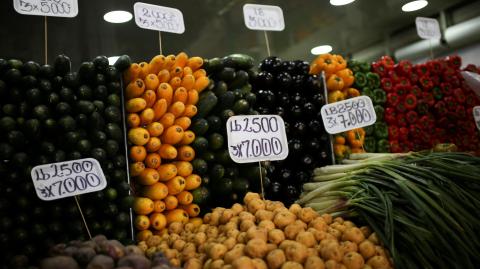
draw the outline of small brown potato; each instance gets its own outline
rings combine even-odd
[[[296,220],[295,220],[294,224],[298,225],[304,229],[305,231],[308,227],[308,225],[304,222],[298,219]]]
[[[236,244],[232,249],[225,254],[224,259],[225,263],[230,264],[234,262],[237,259],[244,255],[244,251],[245,245],[243,244]]]
[[[248,192],[245,196],[243,200],[246,205],[252,200],[255,199],[261,199],[260,195],[257,193]]]
[[[275,224],[270,220],[262,220],[258,225],[259,228],[263,228],[267,230],[268,231],[275,229]]]
[[[257,238],[248,241],[246,245],[244,250],[245,254],[251,257],[252,258],[262,258],[266,255],[268,250],[267,245],[265,240]]]
[[[316,256],[309,256],[306,261],[304,265],[304,268],[307,269],[325,269],[325,265],[323,260],[320,257]]]
[[[238,224],[234,222],[229,222],[224,225],[224,229],[222,230],[227,231],[234,229],[238,229]]]
[[[365,262],[362,256],[356,252],[347,252],[343,257],[342,262],[347,268],[348,269],[361,269],[364,265]]]
[[[267,245],[267,253],[278,248],[277,244],[269,243]]]
[[[343,232],[342,236],[342,240],[345,241],[351,241],[357,244],[358,244],[365,240],[365,236],[364,235],[360,229],[356,227],[350,227],[352,228],[348,228]]]
[[[307,257],[307,247],[297,242],[295,242],[285,248],[285,254],[288,261],[292,261],[297,262],[301,264],[303,264]]]
[[[373,244],[378,245],[379,245],[379,240],[375,232],[373,232],[368,238],[368,240],[372,242]]]
[[[260,239],[266,242],[267,240],[267,235],[268,233],[266,229],[253,226],[248,229],[246,233],[247,237],[247,240],[258,239]]]
[[[340,264],[338,263],[336,262],[338,261],[332,260],[327,260],[325,263],[325,269],[339,269]]]
[[[234,269],[255,269],[255,268],[252,261],[249,257],[243,256],[234,261],[232,264]]]
[[[261,209],[257,211],[256,210],[255,215],[256,221],[259,222],[265,220],[273,220],[273,216],[274,216],[273,212],[263,209]]]
[[[195,237],[197,233],[191,233],[186,237],[186,241],[190,242],[194,242],[195,241]]]
[[[138,247],[144,252],[148,249],[148,246],[147,246],[145,241],[142,241],[138,243]]]
[[[216,242],[223,243],[227,238],[228,237],[222,235],[218,237],[217,238]]]
[[[188,232],[194,232],[195,228],[195,225],[192,223],[188,223],[184,225],[184,230]]]
[[[347,227],[347,228],[356,227],[356,225],[351,221],[347,221],[349,220],[345,221],[344,221],[343,225]]]
[[[322,245],[323,241],[321,242],[319,252],[321,256],[324,260],[334,260],[338,262],[342,260],[344,254],[343,250],[337,240],[327,240],[329,241]]]
[[[196,253],[196,247],[193,243],[189,242],[190,243],[186,243],[182,251],[182,256],[186,259],[195,257]]]
[[[200,253],[205,253],[206,251],[205,250],[205,246],[203,243],[202,245],[200,245],[197,247],[197,251]]]
[[[265,202],[261,199],[253,199],[247,203],[247,208],[250,213],[255,214],[258,210],[265,209]]]
[[[307,230],[307,231],[313,234],[317,242],[319,242],[324,239],[325,239],[326,235],[326,232],[324,231],[320,231],[314,228],[310,228],[308,229]]]
[[[318,213],[313,210],[312,208],[308,207],[304,208],[303,208],[296,214],[299,219],[306,223],[308,223],[310,222],[318,216]]]
[[[335,222],[333,223],[328,227],[336,229],[343,233],[347,228],[347,227],[342,224],[338,223],[339,222]]]
[[[229,222],[230,220],[234,215],[234,211],[230,209],[224,209],[220,218],[220,224],[225,224]]]
[[[317,249],[315,248],[308,248],[307,251],[307,257],[313,256],[317,256],[319,255]]]
[[[304,231],[299,233],[298,233],[295,240],[300,243],[304,245],[309,248],[314,246],[317,243],[315,238],[313,234],[309,232]]]
[[[282,230],[278,229],[273,229],[268,232],[268,242],[275,244],[279,244],[283,241],[285,240],[285,236]]]
[[[154,247],[160,244],[162,241],[161,237],[157,235],[153,235],[153,236],[148,237],[146,241],[145,241],[148,247]]]
[[[180,266],[180,260],[175,258],[174,259],[170,259],[169,262],[171,266],[176,267]]]
[[[284,251],[285,251],[287,247],[297,242],[294,241],[292,240],[285,240],[281,242],[279,246],[279,248],[283,250]]]
[[[291,205],[288,210],[292,213],[296,215],[302,210],[302,208],[299,204],[295,204],[295,203]]]
[[[322,214],[321,216],[325,221],[328,225],[332,223],[333,220],[331,215],[329,214]]]
[[[233,269],[233,265],[229,264],[225,264],[222,268],[223,269]]]
[[[208,255],[211,259],[215,260],[223,258],[223,257],[227,251],[227,248],[222,244],[216,243],[218,244],[213,244],[208,250],[207,256]]]
[[[372,232],[370,228],[371,227],[366,226],[362,226],[361,228],[360,226],[360,229],[364,235],[366,237],[364,238],[368,238],[371,234]]]
[[[183,224],[180,222],[174,222],[170,224],[168,228],[168,232],[171,234],[180,234],[183,230]]]
[[[175,241],[179,240],[180,238],[181,237],[177,234],[170,234],[168,240],[168,245],[171,247]]]
[[[195,234],[194,240],[193,242],[198,246],[205,243],[207,239],[207,235],[203,232],[199,232]]]
[[[228,237],[237,238],[237,237],[240,232],[238,229],[231,229],[233,230],[228,230],[226,233],[226,234]]]
[[[175,249],[179,251],[182,251],[186,243],[186,242],[180,239],[176,241],[175,241],[172,246]]]
[[[333,222],[337,222],[338,223],[343,224],[344,220],[342,217],[337,217],[333,219]]]
[[[292,213],[287,210],[282,210],[277,213],[276,213],[274,217],[274,221],[273,221],[277,228],[283,229],[284,228],[288,225],[296,221],[296,216]]]
[[[281,267],[286,261],[285,253],[281,249],[277,249],[269,252],[266,258],[267,264],[268,264],[268,268],[272,269],[276,269],[281,268]]]
[[[328,225],[324,219],[325,218],[319,217],[318,217],[314,219],[309,223],[309,227],[316,229],[319,231],[326,231],[328,227]]]
[[[303,269],[303,268],[302,264],[296,262],[290,261],[285,262],[282,266],[281,269]]]
[[[380,256],[388,257],[386,250],[382,247],[377,245],[376,247],[375,245],[375,255]]]
[[[294,240],[299,233],[305,231],[305,230],[302,226],[295,223],[291,223],[285,227],[284,232],[286,238],[292,240]]]
[[[209,225],[205,224],[202,224],[198,227],[197,232],[206,232],[207,229]]]
[[[246,232],[240,232],[237,237],[237,242],[240,243],[246,243],[247,239],[247,237]]]
[[[221,269],[225,263],[223,260],[214,260],[211,264],[209,268],[212,269]]]
[[[343,241],[339,243],[341,244],[340,245],[344,252],[344,253],[353,252],[357,252],[358,250],[358,245],[355,243],[351,241]]]
[[[241,220],[240,227],[240,231],[245,232],[251,228],[256,226],[255,225],[254,221],[250,220],[243,220],[242,222]]]
[[[240,223],[240,219],[238,215],[233,217],[230,219],[230,222],[234,223],[238,225]]]
[[[162,242],[161,244],[157,246],[157,250],[161,251],[162,252],[164,251],[162,250],[169,249],[169,246],[167,242]]]
[[[231,209],[234,213],[234,216],[238,216],[236,215],[240,214],[240,212],[244,211],[244,209],[242,205],[238,203],[236,203],[232,205]]]
[[[327,233],[332,235],[333,236],[338,240],[342,237],[342,233],[341,231],[331,227],[328,227],[327,229]]]
[[[148,251],[145,252],[145,256],[149,258],[150,259],[155,255],[156,251],[156,247],[152,247],[146,250]]]
[[[221,215],[219,212],[220,211],[213,211],[211,214],[211,215],[210,219],[209,224],[213,226],[218,226]]]
[[[168,249],[164,251],[164,254],[167,259],[172,259],[177,257],[178,255],[178,251],[174,249]]]
[[[268,268],[264,260],[257,258],[256,258],[252,260],[252,262],[254,266],[255,269],[268,269]]]
[[[212,213],[208,213],[204,215],[203,219],[203,223],[209,223],[211,219]]]
[[[227,238],[224,242],[223,240],[223,244],[228,248],[226,249],[230,250],[234,247],[236,243],[236,239],[231,237]]]
[[[358,247],[358,252],[366,259],[367,259],[375,255],[376,253],[376,249],[374,244],[369,240],[365,240],[359,244]]]
[[[249,221],[255,222],[255,216],[249,212],[244,211],[239,214],[240,221],[251,220]]]
[[[275,209],[274,206],[274,201],[268,200],[265,201],[266,209],[266,210],[274,212],[272,211]]]
[[[206,234],[208,238],[217,238],[218,236],[218,231],[217,227],[213,226],[211,226],[207,228]]]
[[[200,259],[196,258],[190,258],[192,259],[188,259],[186,263],[185,263],[183,268],[186,269],[202,269],[202,261]]]
[[[374,256],[370,258],[369,258],[367,262],[367,266],[368,265],[373,269],[389,269],[390,267],[390,265],[387,259],[383,256]]]

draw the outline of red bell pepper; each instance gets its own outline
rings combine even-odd
[[[382,62],[376,62],[372,63],[372,68],[373,72],[378,74],[382,77],[388,76],[387,75],[389,69],[385,66],[386,65]]]
[[[414,110],[417,105],[417,99],[415,95],[410,93],[411,94],[407,94],[404,101],[404,105],[407,110]]]
[[[455,113],[458,119],[464,119],[466,116],[466,111],[464,106],[460,105],[458,105],[455,110]],[[461,125],[459,126],[463,126],[465,125]]]
[[[438,75],[431,75],[431,77],[430,77],[434,85],[435,87],[435,85],[439,85],[440,83],[440,76]]]
[[[407,107],[406,109],[404,102],[399,102],[396,107],[396,111],[400,113],[405,113],[407,111]]]
[[[422,97],[422,90],[416,85],[415,85],[411,87],[410,93],[415,95],[417,98],[417,99]]]
[[[417,101],[417,109],[416,107],[417,112],[421,115],[424,115],[428,113],[429,108],[427,103],[422,99],[421,99]]]
[[[453,93],[454,93],[453,95],[456,99],[458,102],[458,103],[462,104],[465,103],[466,99],[464,92],[462,88],[457,88],[455,89],[454,89]]]
[[[403,86],[407,88],[410,88],[411,86],[411,84],[408,78],[404,77],[399,77],[399,81],[398,83]]]
[[[448,111],[447,112],[447,108],[445,102],[440,100],[434,106],[435,112],[440,116],[445,116]]]
[[[409,126],[409,132],[412,137],[419,138],[423,132],[420,125],[416,124],[413,124]]]
[[[433,129],[430,129],[430,128],[433,122],[431,121],[429,116],[425,115],[421,117],[420,117],[418,121],[418,122],[424,131],[429,131]]]
[[[397,140],[399,137],[399,128],[395,125],[391,125],[388,127],[388,131],[389,137],[388,135],[389,140]]]
[[[449,81],[451,84],[453,88],[461,87],[462,81],[461,79],[456,76],[454,77]]]
[[[434,84],[432,80],[429,76],[422,76],[421,78],[420,76],[419,82],[422,88],[427,91],[433,88]]]
[[[443,97],[442,89],[440,87],[436,86],[432,89],[432,93],[435,99],[437,100],[441,100]]]
[[[395,107],[400,101],[400,96],[396,93],[392,92],[387,94],[387,104],[393,107]]]
[[[432,60],[427,63],[427,65],[430,71],[430,73],[436,74],[440,74],[442,70],[442,68],[441,64],[439,60]]]
[[[460,68],[462,64],[462,60],[460,56],[457,55],[447,56],[446,60],[449,66],[455,69],[459,69]]]
[[[388,70],[388,77],[392,80],[393,84],[394,82],[395,84],[400,82],[400,77],[394,70],[390,70],[389,72]]]
[[[401,153],[403,150],[398,141],[398,140],[394,139],[396,140],[391,140],[389,141],[390,145],[390,151],[393,153]]]
[[[428,76],[429,72],[429,69],[427,65],[425,64],[419,64],[417,65],[416,65],[415,69],[416,73],[420,76],[418,77]]]
[[[385,109],[384,118],[385,120],[389,125],[396,124],[397,120],[397,113],[394,108],[390,107],[388,107]]]
[[[409,132],[408,128],[404,127],[400,127],[399,130],[399,140],[402,141],[407,141],[408,139]]]
[[[395,64],[394,60],[389,56],[382,56],[380,59],[381,62],[389,69],[393,69]]]
[[[393,90],[393,84],[391,79],[386,77],[381,79],[381,86],[384,91],[389,92]]]
[[[448,110],[449,111],[454,111],[454,110],[456,107],[458,103],[454,96],[449,96],[445,98],[444,99],[445,103]]]
[[[400,75],[408,76],[412,71],[413,66],[411,62],[407,60],[401,60],[396,66],[395,64],[395,69],[397,73],[402,74]]]
[[[406,117],[407,121],[411,124],[416,123],[418,119],[418,115],[416,111],[411,110],[406,113]]]
[[[400,112],[397,116],[397,120],[398,126],[405,127],[408,125],[405,115],[406,114],[402,114]]]
[[[442,91],[443,95],[449,95],[451,94],[453,90],[452,91],[452,86],[451,84],[447,82],[444,82],[440,84],[440,87]]]
[[[462,70],[471,72],[475,73],[479,73],[479,71],[475,65],[473,64],[469,64]]]
[[[397,85],[394,85],[393,91],[399,95],[401,97],[405,96],[411,89],[411,86],[404,86],[400,84],[395,84]]]
[[[408,74],[410,81],[412,84],[416,84],[419,80],[419,76],[416,72],[412,72]]]
[[[442,77],[443,81],[449,82],[453,80],[458,77],[457,75],[457,71],[449,67],[443,71]]]
[[[428,105],[429,106],[433,106],[435,102],[435,100],[432,93],[427,92],[423,92],[422,95],[422,100],[424,100]]]

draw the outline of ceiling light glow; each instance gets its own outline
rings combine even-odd
[[[108,57],[109,65],[114,65],[116,61],[117,61],[120,56],[110,56],[112,57]]]
[[[318,46],[311,49],[311,53],[314,55],[326,54],[327,53],[331,52],[333,48],[329,45],[320,45],[322,46]]]
[[[336,6],[340,6],[349,4],[355,1],[356,0],[330,0],[330,4]]]
[[[103,18],[104,18],[105,21],[112,23],[123,23],[127,22],[131,20],[133,16],[132,15],[130,12],[126,11],[116,10],[118,11],[111,11],[106,13]]]
[[[417,1],[412,1],[407,3],[402,6],[402,11],[406,12],[410,12],[418,10],[423,8],[427,6],[428,5],[428,1],[424,0],[415,0]]]

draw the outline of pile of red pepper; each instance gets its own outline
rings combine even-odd
[[[414,65],[409,61],[403,60],[396,63],[388,56],[383,56],[380,60],[372,64],[372,70],[381,77],[381,86],[387,94],[387,99],[385,106],[384,118],[388,125],[390,148],[391,152],[400,152],[415,151],[431,148],[439,143],[455,143],[461,151],[475,150],[480,147],[480,138],[473,119],[472,108],[480,104],[480,100],[464,81],[460,73],[462,61],[459,56],[451,56],[441,59],[432,60],[422,64]]]

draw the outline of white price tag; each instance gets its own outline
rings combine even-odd
[[[184,33],[185,29],[183,15],[181,11],[177,9],[173,8],[138,2],[134,4],[134,11],[135,21],[138,27],[146,29],[180,34]]]
[[[21,14],[28,15],[48,16],[57,17],[73,17],[77,16],[78,12],[78,0],[14,0],[13,3],[15,11]]]
[[[285,129],[285,124],[282,118],[277,115],[242,115],[230,117],[226,123],[229,153],[232,160],[238,163],[247,163],[271,160],[284,160],[288,155],[288,146]]]
[[[473,115],[475,122],[476,125],[478,130],[480,130],[480,106],[477,106],[473,107]]]
[[[283,12],[281,8],[277,6],[266,5],[248,4],[244,4],[243,9],[244,21],[247,28],[253,30],[279,31],[283,31],[285,27]]]
[[[417,17],[415,21],[416,25],[417,32],[420,38],[425,39],[437,39],[437,40],[441,39],[441,34],[439,24],[437,20],[432,18],[421,17]]]
[[[321,109],[321,113],[324,126],[327,132],[331,134],[335,134],[350,130],[367,126],[374,124],[376,121],[376,116],[373,104],[369,96],[360,96],[353,98],[325,105]]]
[[[48,201],[103,190],[107,185],[106,179],[99,163],[96,159],[89,158],[75,160],[35,166],[31,171],[31,175],[36,192],[38,197],[43,200]]]

